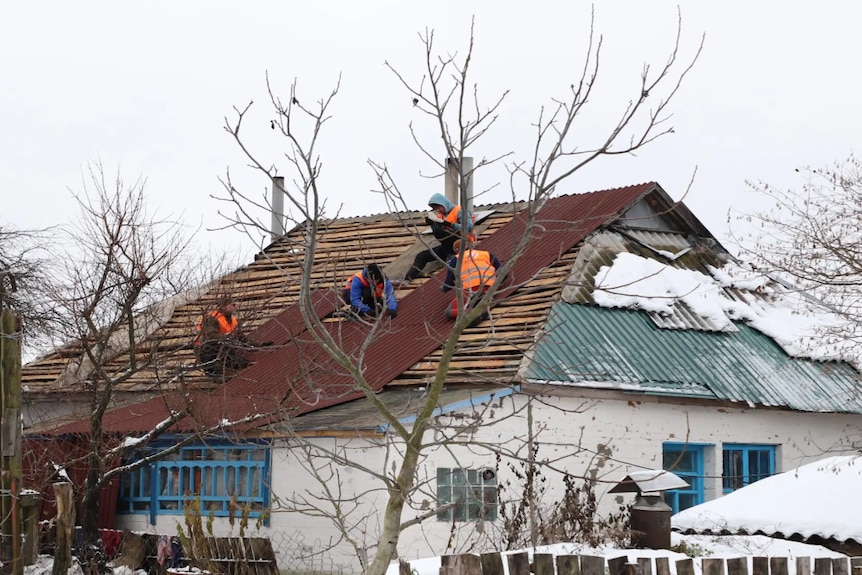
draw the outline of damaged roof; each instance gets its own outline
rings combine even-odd
[[[102,423],[107,431],[132,434],[148,430],[174,410],[191,402],[199,419],[180,422],[176,430],[192,430],[249,417],[248,428],[271,428],[283,421],[363,398],[350,375],[328,355],[302,319],[297,301],[302,261],[302,230],[296,228],[265,249],[255,262],[225,277],[204,296],[176,306],[169,320],[139,345],[169,351],[168,358],[125,383],[126,392],[185,390],[185,398],[160,393],[148,401],[109,412]],[[620,248],[653,257],[672,258],[694,267],[720,264],[729,256],[705,227],[680,203],[676,203],[654,182],[628,187],[552,198],[541,208],[525,254],[517,262],[496,299],[490,319],[468,329],[461,336],[447,376],[447,386],[518,386],[551,312],[565,318],[556,308],[592,307],[591,285],[600,260]],[[348,353],[359,353],[368,329],[364,323],[345,320],[332,313],[341,306],[338,291],[349,276],[369,262],[381,263],[389,277],[400,277],[425,244],[413,234],[424,227],[424,212],[330,220],[322,231],[312,274],[312,310]],[[439,292],[442,270],[398,290],[399,313],[363,352],[363,374],[375,390],[428,385],[435,376],[441,351],[451,325],[442,312],[453,295]],[[191,344],[197,322],[222,293],[231,293],[254,329],[251,337],[276,344],[255,353],[253,364],[225,384],[215,384],[195,367]],[[477,226],[480,249],[489,250],[506,262],[527,227],[523,203],[476,207],[485,216]],[[25,384],[31,393],[56,393],[71,390],[68,378],[60,377],[70,358],[55,353],[25,367]],[[680,311],[674,327],[701,331],[710,329]],[[53,433],[87,432],[85,421],[54,427]],[[716,396],[708,385],[696,379],[686,383],[694,395],[699,387],[705,397]],[[736,401],[757,402],[761,397],[741,394]],[[595,243],[595,237],[614,234],[613,242]],[[124,365],[122,353],[115,361],[117,371]]]

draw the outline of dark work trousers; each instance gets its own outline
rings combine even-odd
[[[417,278],[428,263],[435,261],[440,260],[445,264],[449,257],[454,254],[453,244],[456,237],[449,236],[445,241],[441,241],[440,245],[421,252],[416,256],[412,265],[405,276],[405,280],[413,280]]]
[[[207,341],[201,344],[198,351],[198,356],[202,371],[208,375],[215,377],[220,377],[229,371],[237,371],[243,369],[249,365],[249,360],[241,355],[237,346],[230,341],[218,340],[213,341]]]

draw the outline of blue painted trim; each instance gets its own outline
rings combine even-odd
[[[431,417],[439,416],[462,409],[473,407],[478,404],[486,403],[496,398],[501,398],[513,395],[521,390],[520,385],[509,388],[503,388],[497,391],[470,399],[456,402],[437,408],[432,412]],[[416,416],[412,415],[398,420],[403,425],[410,425],[416,422]],[[390,429],[390,424],[382,424],[376,428],[376,432],[385,433]]]

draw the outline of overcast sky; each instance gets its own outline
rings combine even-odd
[[[264,163],[273,163],[290,177],[281,155],[284,145],[268,127],[272,114],[266,100],[266,72],[282,95],[296,78],[304,104],[327,95],[341,75],[341,89],[331,108],[332,118],[321,137],[322,183],[331,215],[342,204],[342,215],[359,215],[386,211],[383,198],[370,192],[376,185],[368,158],[390,165],[412,208],[422,209],[429,194],[442,190],[442,182],[419,177],[434,170],[409,140],[408,122],[427,123],[383,61],[387,61],[410,78],[419,79],[424,55],[417,32],[434,28],[439,50],[464,52],[475,16],[474,79],[486,104],[511,89],[500,111],[500,121],[474,155],[515,151],[514,159],[525,158],[532,142],[530,125],[553,97],[563,97],[582,66],[591,6],[586,2],[440,1],[221,2],[188,0],[181,2],[17,2],[4,5],[0,63],[2,128],[0,176],[4,189],[0,223],[24,228],[63,223],[75,209],[69,189],[79,190],[87,162],[100,158],[111,173],[119,168],[126,180],[146,176],[151,208],[181,217],[191,226],[220,227],[215,195],[227,168],[248,194],[261,195],[269,183],[246,167],[242,154],[223,129],[224,116],[254,100],[248,123],[249,145]],[[677,200],[698,168],[686,205],[719,237],[725,237],[728,208],[747,211],[758,204],[745,190],[745,179],[766,180],[781,186],[797,185],[794,167],[823,164],[848,156],[862,136],[857,90],[862,44],[858,33],[862,4],[851,2],[726,2],[683,2],[682,58],[691,57],[705,33],[704,53],[672,105],[674,133],[637,156],[606,159],[570,179],[558,192],[575,193],[656,180]],[[615,1],[595,3],[595,26],[604,43],[599,91],[579,132],[587,146],[635,92],[644,60],[660,66],[672,47],[677,23],[676,2]],[[255,248],[235,232],[202,232],[199,240],[217,250],[241,248],[246,256]],[[501,185],[479,202],[507,199],[503,166],[477,175],[477,188]]]

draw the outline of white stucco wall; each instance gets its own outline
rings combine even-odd
[[[855,452],[862,439],[862,416],[794,413],[775,410],[679,405],[656,400],[546,397],[532,400],[534,440],[538,445],[537,459],[550,462],[554,469],[578,476],[592,476],[599,481],[600,510],[613,511],[620,502],[631,503],[633,495],[603,495],[630,470],[662,467],[662,444],[668,441],[710,444],[706,451],[706,498],[712,498],[721,493],[721,451],[723,443],[776,444],[778,472],[833,454]],[[278,443],[272,454],[272,477],[273,511],[269,526],[256,533],[271,537],[281,568],[359,569],[351,546],[320,512],[337,508],[344,516],[345,531],[358,547],[369,547],[377,540],[380,514],[385,507],[386,495],[382,481],[373,474],[393,477],[399,460],[397,443],[384,447],[372,439],[320,439],[312,441],[356,462],[361,468],[333,468],[324,457],[302,458],[298,449],[288,449],[286,440]],[[503,497],[512,498],[518,496],[518,486],[507,463],[518,465],[517,457],[527,457],[528,419],[527,396],[522,394],[497,400],[479,418],[442,416],[440,429],[428,433],[427,442],[443,440],[425,451],[418,475],[419,486],[402,520],[415,517],[436,504],[436,471],[437,467],[497,468],[499,483],[508,484]],[[399,555],[409,559],[465,550],[486,551],[497,545],[501,521],[452,525],[431,517],[403,532],[399,544]],[[157,526],[147,526],[145,516],[123,516],[123,526],[160,533],[175,533],[174,519],[160,519]],[[551,506],[564,492],[560,473],[546,468],[547,486],[543,505]],[[498,445],[513,456],[496,463],[495,455],[480,443]],[[215,527],[217,534],[237,533],[222,520]],[[288,509],[305,497],[305,515]],[[450,425],[461,427],[462,434],[455,438]]]

